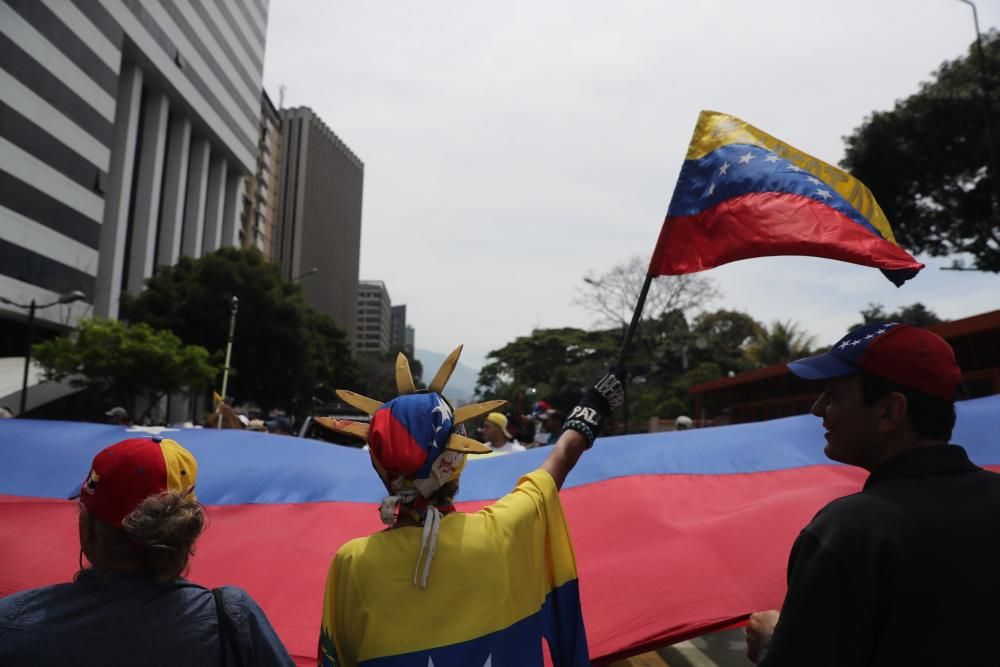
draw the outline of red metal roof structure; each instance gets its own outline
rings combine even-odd
[[[791,374],[785,364],[781,364],[752,370],[729,377],[693,385],[688,389],[695,403],[695,418],[699,420],[712,419],[715,424],[751,422],[807,413],[820,392],[816,383],[803,380]],[[957,360],[962,370],[966,398],[1000,394],[1000,309],[985,313],[926,327],[946,339],[954,348]]]

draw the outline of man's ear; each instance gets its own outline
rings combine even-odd
[[[878,429],[882,432],[889,432],[897,429],[908,420],[908,402],[906,398],[902,393],[896,392],[891,392],[878,400],[877,409]]]

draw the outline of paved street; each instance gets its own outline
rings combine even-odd
[[[749,667],[753,664],[746,658],[745,651],[744,632],[741,627],[693,639],[662,649],[612,663],[612,667]]]

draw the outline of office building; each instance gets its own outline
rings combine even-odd
[[[356,351],[363,354],[368,353],[384,354],[390,351],[393,312],[389,295],[385,284],[381,281],[360,281],[357,296],[357,322]]]
[[[269,259],[274,259],[274,253],[280,183],[279,179],[282,142],[280,115],[265,91],[261,93],[260,122],[255,171],[247,177],[243,197],[243,208],[239,238],[239,245],[244,248],[255,248]]]
[[[415,332],[413,327],[407,324],[405,328],[404,345],[404,350],[411,359],[415,356]]]
[[[283,147],[281,162],[279,216],[274,259],[280,266],[284,278],[301,282],[305,303],[315,310],[331,317],[354,345],[356,336],[364,164],[310,108],[279,109]]]
[[[243,178],[255,170],[268,0],[223,0],[208,2],[105,0],[0,0],[0,292],[1,296],[19,303],[55,301],[59,295],[77,289],[85,294],[88,307],[43,309],[36,314],[39,326],[70,327],[82,313],[116,318],[122,291],[139,292],[156,265],[173,264],[182,254],[194,257],[237,242]],[[0,328],[24,318],[18,308],[0,304]]]
[[[406,305],[391,305],[390,349],[397,351],[404,350],[406,333]]]

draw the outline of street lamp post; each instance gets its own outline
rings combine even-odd
[[[35,299],[31,300],[30,304],[21,304],[0,296],[0,302],[28,310],[28,320],[27,325],[25,358],[22,379],[18,417],[23,416],[26,410],[27,402],[28,378],[31,356],[31,351],[33,340],[33,330],[36,310],[50,307],[59,304],[67,304],[77,301],[86,299],[86,295],[77,289],[60,295],[57,300],[46,304],[38,305]]]
[[[31,356],[31,349],[33,341],[33,334],[34,320],[36,308],[36,302],[33,298],[30,303],[27,327],[25,356],[22,380],[22,384],[18,416],[25,415],[27,398],[28,376]]]
[[[239,301],[238,297],[233,296],[231,302],[231,307],[230,322],[226,350],[222,389],[222,401],[226,401],[226,395],[228,387],[228,379],[230,368],[231,354],[235,330],[235,326]],[[223,415],[220,408],[217,426],[217,428],[222,428]]]

